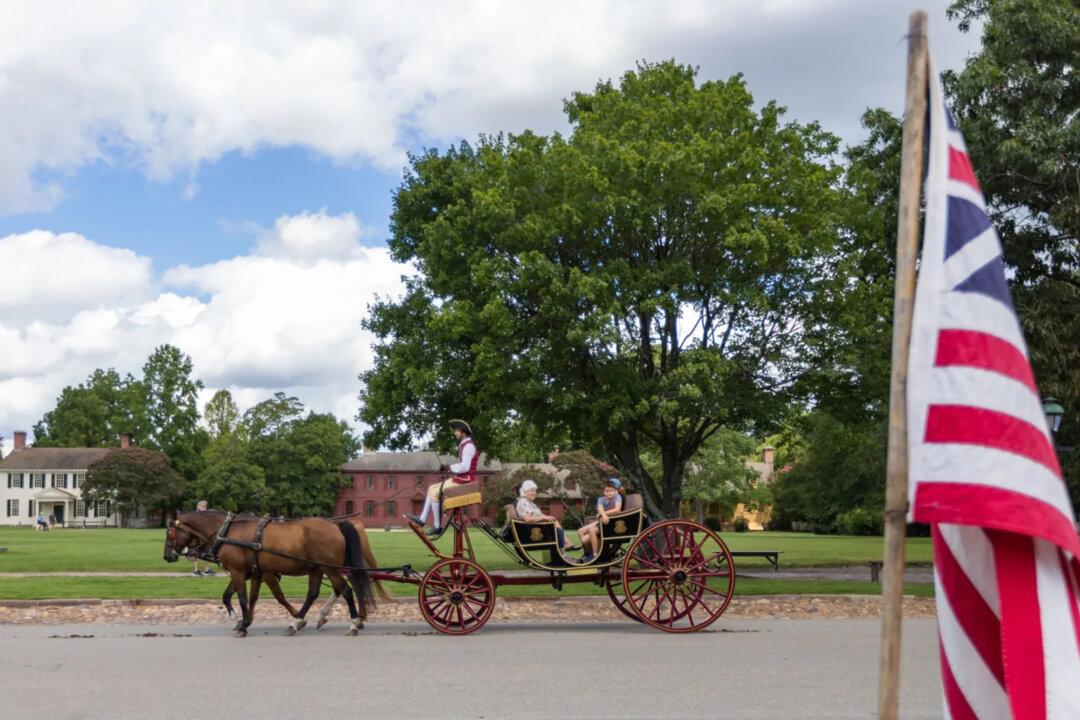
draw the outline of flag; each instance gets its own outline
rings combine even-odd
[[[1073,512],[1007,283],[1000,242],[991,222],[964,141],[944,103],[939,79],[930,71],[928,114],[929,133],[924,238],[913,316],[908,378],[909,520],[932,524],[941,672],[946,718],[1080,718],[1080,609],[1078,587],[1080,546]]]

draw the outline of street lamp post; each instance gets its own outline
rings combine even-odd
[[[1057,400],[1051,397],[1043,398],[1043,410],[1046,417],[1047,424],[1052,436],[1056,436],[1064,416],[1065,409]]]

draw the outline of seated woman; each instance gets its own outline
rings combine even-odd
[[[600,522],[607,523],[609,520],[608,513],[621,512],[623,505],[621,481],[617,478],[611,478],[604,482],[602,494],[597,503],[598,520],[587,524],[579,530],[582,544],[587,550],[582,560],[589,560],[600,552],[600,535],[599,526]]]
[[[519,489],[519,497],[515,507],[517,514],[522,521],[529,523],[533,523],[551,521],[555,521],[557,540],[563,549],[569,551],[580,549],[579,545],[567,544],[564,531],[557,519],[552,516],[544,514],[534,501],[537,495],[537,484],[532,480],[524,480]]]

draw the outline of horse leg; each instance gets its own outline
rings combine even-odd
[[[286,629],[285,634],[290,636],[295,634],[306,625],[306,621],[305,617],[311,606],[318,597],[320,593],[321,582],[323,574],[323,570],[317,570],[308,576],[308,593],[304,603],[298,613],[297,617]]]
[[[360,616],[356,605],[353,589],[343,576],[338,575],[337,580],[340,584],[340,591],[336,582],[335,584],[335,590],[340,592],[344,597],[348,606],[351,620],[352,620],[350,628],[347,632],[347,636],[356,636],[359,630],[363,628],[365,618]]]
[[[333,593],[326,603],[324,603],[320,610],[316,629],[320,628],[328,621],[328,617],[334,605],[341,595],[340,589],[338,583],[334,581],[334,577],[331,573],[330,578],[333,589]]]
[[[230,582],[223,594],[222,599],[223,604],[227,611],[229,617],[231,618],[235,616],[235,611],[232,605],[232,597],[235,593],[232,584]]]
[[[234,628],[234,636],[239,638],[246,637],[247,633],[246,628],[250,624],[248,620],[250,611],[247,600],[246,583],[243,571],[230,570],[231,584],[237,594],[242,616],[240,620]]]
[[[267,574],[263,579],[266,584],[277,601],[284,607],[291,617],[295,618],[298,616],[298,612],[294,606],[289,602],[282,592],[278,576],[271,574]]]
[[[254,575],[250,582],[250,591],[248,603],[248,617],[243,629],[246,630],[252,624],[256,605],[259,595],[262,581],[260,575]]]

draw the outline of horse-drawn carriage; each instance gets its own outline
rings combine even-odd
[[[600,551],[587,562],[568,556],[558,542],[555,522],[526,522],[517,516],[513,505],[506,505],[506,525],[498,530],[468,516],[462,508],[479,500],[474,490],[455,497],[449,493],[443,502],[452,515],[446,527],[454,534],[451,553],[442,552],[415,524],[409,526],[438,559],[420,578],[379,573],[371,574],[378,579],[418,583],[420,612],[431,626],[446,634],[464,635],[480,629],[492,615],[498,586],[549,584],[559,591],[567,583],[593,582],[605,588],[613,604],[627,617],[667,632],[692,632],[710,625],[725,611],[734,591],[735,576],[731,554],[723,541],[712,530],[694,522],[678,519],[649,524],[643,512],[641,495],[629,494],[620,513],[609,513],[609,522],[599,524]],[[477,527],[521,565],[540,572],[490,573],[477,563],[468,528]]]
[[[409,527],[437,559],[422,575],[410,567],[378,568],[362,525],[356,518],[281,520],[208,512],[183,513],[166,535],[165,560],[175,561],[182,553],[220,562],[233,579],[222,600],[231,612],[230,596],[237,592],[243,614],[235,633],[242,637],[251,623],[260,583],[264,582],[295,619],[287,631],[291,635],[302,627],[324,576],[330,581],[335,594],[320,610],[320,627],[337,597],[345,597],[353,620],[350,635],[361,627],[377,591],[386,600],[381,581],[418,585],[419,607],[427,623],[444,634],[463,635],[477,631],[492,617],[499,586],[549,584],[557,590],[570,583],[591,582],[605,588],[613,604],[627,617],[666,632],[692,632],[709,626],[724,612],[734,592],[735,574],[730,550],[714,532],[695,522],[678,519],[649,524],[642,510],[641,495],[629,494],[621,512],[609,513],[609,521],[599,525],[600,551],[588,560],[568,556],[559,543],[555,521],[527,522],[517,516],[513,505],[506,506],[506,524],[501,530],[469,517],[463,509],[482,500],[474,485],[447,489],[442,505],[450,514],[441,536],[430,538],[415,523]],[[478,563],[468,529],[478,528],[523,567],[535,572],[491,573]],[[281,575],[308,575],[310,589],[303,607],[296,611],[284,597],[278,584]],[[453,547],[446,553],[435,544],[449,531]],[[248,579],[252,584],[250,603],[244,585]]]

